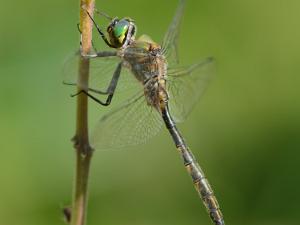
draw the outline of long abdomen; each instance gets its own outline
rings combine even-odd
[[[168,108],[162,110],[162,115],[166,125],[175,143],[177,148],[182,156],[183,162],[187,170],[191,177],[197,191],[202,199],[205,206],[211,218],[215,225],[225,225],[225,223],[219,205],[211,187],[202,170],[191,151],[188,148],[185,142],[177,128],[169,113]]]

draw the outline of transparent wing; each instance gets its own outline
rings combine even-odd
[[[112,78],[114,72],[121,60],[118,56],[98,57],[90,59],[89,76],[89,82],[88,87],[84,84],[78,82],[79,61],[81,56],[78,50],[76,53],[67,58],[64,63],[63,70],[63,79],[64,83],[71,84],[78,86],[86,90],[89,88],[104,92],[106,91],[109,85]],[[122,67],[120,78],[116,89],[116,93],[128,91],[133,90],[136,92],[137,81],[126,67]]]
[[[180,0],[179,5],[177,9],[174,17],[164,37],[162,47],[162,51],[163,53],[166,57],[169,64],[170,65],[174,64],[178,64],[179,61],[177,49],[178,40],[179,32],[179,28],[184,10],[185,4],[185,0]]]
[[[176,122],[180,122],[184,121],[195,105],[204,92],[209,82],[212,78],[214,74],[215,70],[214,62],[213,58],[208,58],[200,62],[187,67],[177,67],[168,69],[167,86],[168,91],[169,95],[169,106],[171,114],[173,118]]]
[[[147,104],[143,93],[140,92],[135,98],[130,99],[120,106],[114,110],[103,116],[97,124],[91,135],[91,142],[92,146],[96,149],[102,150],[114,148],[119,148],[136,145],[144,143],[152,137],[156,135],[161,129],[162,125],[162,120],[160,115],[157,110]]]

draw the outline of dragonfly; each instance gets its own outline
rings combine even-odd
[[[94,149],[107,149],[125,147],[144,143],[157,134],[164,124],[171,136],[196,189],[200,196],[214,224],[221,225],[225,224],[221,210],[213,191],[205,175],[185,141],[176,124],[185,120],[203,93],[213,74],[214,60],[212,56],[188,66],[180,66],[177,48],[179,29],[185,6],[185,0],[180,0],[174,17],[165,35],[161,46],[145,34],[136,39],[137,26],[130,17],[121,18],[111,18],[107,14],[97,11],[101,15],[110,20],[106,35],[90,14],[86,11],[93,23],[100,37],[111,50],[107,51],[101,51],[93,50],[89,55],[82,55],[80,51],[66,63],[64,70],[65,77],[64,84],[78,86],[81,90],[74,95],[84,94],[101,105],[106,106],[111,104],[114,96],[118,94],[122,100],[98,121],[92,133],[90,142]],[[77,80],[77,69],[74,64],[78,63],[78,57],[84,57],[90,59],[89,78],[89,84],[84,84]],[[105,96],[105,100],[100,100],[101,96]]]

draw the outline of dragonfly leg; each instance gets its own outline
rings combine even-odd
[[[107,91],[102,91],[91,88],[87,88],[87,90],[101,95],[107,95],[108,94]],[[66,85],[73,86],[77,86],[77,83],[70,83],[63,81],[63,84]]]
[[[104,34],[100,28],[96,23],[94,19],[92,17],[88,11],[86,11],[87,14],[92,21],[98,32],[101,37],[108,46],[113,47]]]
[[[80,23],[77,23],[77,28],[80,34],[80,49],[82,46],[82,32],[80,28]],[[94,51],[97,52],[97,50],[93,41],[91,41],[92,45]]]
[[[111,102],[119,79],[121,73],[122,63],[119,63],[114,73],[111,81],[109,85],[109,86],[105,92],[102,92],[94,89],[90,89],[88,90],[99,94],[106,94],[108,95],[106,101],[104,102],[100,100],[94,96],[88,93],[87,91],[83,90],[82,90],[75,94],[70,96],[74,97],[82,93],[84,93],[85,94],[96,102],[104,106],[106,106],[110,105]]]
[[[113,18],[109,16],[105,13],[101,11],[97,10],[99,9],[94,8],[94,13],[95,11],[98,15],[103,16],[107,19],[111,21],[113,20]]]
[[[117,52],[107,51],[99,51],[101,52],[97,52],[93,54],[85,54],[83,55],[84,54],[80,55],[85,58],[93,58],[102,57],[106,57],[117,56]]]
[[[109,95],[106,101],[104,102],[103,102],[94,96],[90,94],[86,91],[84,90],[82,90],[77,93],[73,95],[70,96],[73,97],[74,97],[82,93],[86,95],[96,102],[104,106],[108,106],[111,103],[112,95]]]
[[[82,34],[82,32],[80,28],[80,23],[77,23],[77,28],[80,34]]]
[[[80,23],[77,23],[77,28],[80,34],[80,51],[82,48],[82,32],[80,28]]]
[[[118,81],[120,74],[121,70],[121,65],[118,65],[117,69],[116,70],[113,75],[112,79],[107,89],[104,91],[99,90],[91,88],[83,88],[85,89],[92,92],[102,95],[107,95],[111,92],[109,90],[115,89],[116,84]],[[100,57],[105,57],[116,56],[117,54],[116,52],[108,51],[101,51],[103,52],[98,52],[95,54],[91,55],[85,55],[81,57],[91,58]],[[78,86],[78,84],[74,82],[69,82],[63,81],[64,86],[65,85],[74,86]],[[119,69],[120,71],[118,71]]]

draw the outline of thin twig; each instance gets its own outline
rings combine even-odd
[[[89,144],[88,127],[88,100],[86,95],[82,94],[77,96],[77,110],[76,129],[76,133],[73,139],[75,150],[76,148],[76,173],[74,185],[74,189],[72,206],[71,215],[71,225],[84,225],[85,223],[86,207],[87,203],[88,185],[89,169],[93,151]],[[93,14],[94,4],[94,0],[80,0],[80,29],[82,33],[82,37],[81,41],[82,45],[82,54],[88,54],[92,47],[91,43],[92,37],[92,24],[85,10],[88,10],[91,15]],[[78,83],[85,84],[82,86],[88,86],[89,66],[90,63],[88,59],[81,57],[79,61],[79,70]]]

